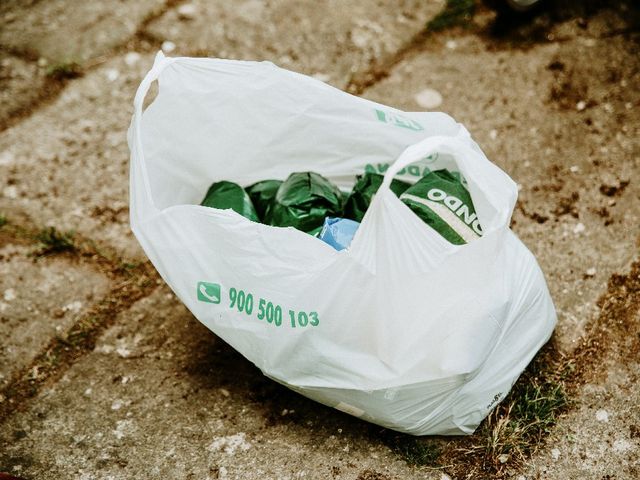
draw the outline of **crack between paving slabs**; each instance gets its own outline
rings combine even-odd
[[[44,386],[58,380],[73,364],[92,350],[99,335],[114,323],[119,313],[124,312],[139,300],[150,295],[158,286],[160,279],[156,272],[148,261],[132,265],[125,264],[115,256],[98,249],[93,241],[74,236],[74,249],[50,254],[48,256],[69,259],[94,268],[106,276],[112,285],[108,293],[94,304],[62,335],[53,338],[31,363],[12,376],[9,385],[0,392],[0,424],[17,411],[24,410],[29,400],[35,398]],[[27,240],[36,247],[37,229],[15,225],[10,228],[6,225],[2,227],[3,239],[7,243],[18,242],[23,243]]]
[[[142,20],[133,34],[123,42],[108,49],[101,55],[88,60],[80,64],[69,64],[72,69],[69,75],[57,76],[51,72],[45,75],[43,85],[39,88],[36,97],[10,114],[8,118],[0,123],[0,133],[18,124],[57,99],[73,79],[83,76],[113,58],[128,51],[135,51],[143,53],[152,53],[158,49],[151,45],[160,41],[146,32],[146,26],[186,0],[167,0],[163,6],[153,11]],[[0,44],[0,50],[30,63],[36,63],[41,56],[35,51],[28,49],[20,49]]]

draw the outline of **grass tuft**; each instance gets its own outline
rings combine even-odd
[[[516,384],[506,399],[490,415],[482,425],[477,433],[477,441],[460,453],[477,455],[481,458],[483,470],[488,471],[499,472],[509,465],[519,465],[536,451],[543,444],[543,440],[556,423],[560,414],[570,405],[565,380],[571,372],[571,366],[558,366],[554,371],[542,371],[543,375],[536,375],[539,365],[534,365]]]
[[[74,242],[74,232],[60,232],[54,227],[50,227],[40,231],[36,236],[36,240],[40,241],[41,247],[36,253],[37,256],[42,256],[57,253],[75,251],[77,247]]]
[[[3,214],[0,214],[0,227],[2,227],[8,223],[7,217]]]
[[[82,71],[80,65],[76,62],[64,62],[62,63],[54,64],[49,67],[46,72],[47,77],[52,78],[56,80],[60,80],[73,79],[82,76]]]
[[[440,31],[456,26],[465,26],[471,21],[475,12],[476,4],[475,0],[448,0],[443,10],[430,21],[427,24],[427,31],[433,32]]]

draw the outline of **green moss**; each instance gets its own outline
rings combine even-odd
[[[36,240],[41,243],[41,247],[35,254],[39,256],[76,250],[76,246],[73,238],[75,233],[71,232],[60,232],[53,227],[49,227],[40,231],[36,236]]]
[[[471,20],[475,12],[476,5],[474,0],[447,0],[447,2],[444,9],[430,21],[427,23],[427,30],[432,32],[439,31],[456,26],[466,26]]]
[[[50,78],[61,80],[77,78],[82,76],[82,71],[80,65],[76,62],[64,62],[62,63],[54,64],[47,68],[46,75]]]
[[[535,452],[556,423],[560,414],[570,405],[565,380],[571,371],[571,365],[545,364],[545,355],[540,355],[533,363],[516,384],[508,396],[484,422],[475,436],[478,440],[464,453],[480,454],[485,471],[499,471],[504,464],[519,464]]]

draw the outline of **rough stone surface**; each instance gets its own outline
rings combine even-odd
[[[513,228],[537,255],[559,311],[558,339],[568,359],[590,320],[608,312],[607,324],[621,343],[599,344],[609,354],[596,360],[597,374],[590,374],[542,448],[521,471],[508,471],[517,480],[580,478],[634,479],[639,477],[640,432],[637,348],[638,311],[627,310],[626,330],[617,326],[622,318],[596,302],[637,255],[640,230],[640,67],[638,27],[629,23],[631,3],[619,2],[612,8],[558,22],[557,15],[543,15],[499,37],[490,33],[491,14],[480,8],[470,29],[455,28],[433,35],[400,56],[385,80],[380,70],[362,78],[381,81],[364,93],[369,98],[408,110],[439,108],[464,123],[486,152],[522,186]],[[151,55],[109,49],[130,42],[133,30],[144,27],[134,44],[142,50],[164,44],[171,54],[205,54],[223,57],[266,59],[343,87],[351,78],[407,44],[444,2],[355,2],[270,0],[169,2],[167,12],[148,25],[143,20],[161,1],[104,3],[55,0],[6,0],[0,3],[0,118],[10,117],[12,127],[0,133],[0,214],[17,225],[75,230],[86,238],[117,250],[112,266],[124,266],[127,259],[144,257],[128,229],[128,152],[126,137],[134,91],[151,63]],[[0,471],[28,478],[124,479],[129,478],[297,478],[377,480],[425,478],[447,480],[443,471],[409,466],[388,445],[399,447],[382,429],[308,400],[263,377],[257,369],[199,324],[164,286],[119,315],[89,353],[61,367],[61,378],[46,378],[34,397],[19,403],[0,426]],[[34,261],[25,255],[35,245],[0,232],[0,389],[16,371],[25,368],[59,332],[68,329],[109,286],[87,257],[68,255]],[[68,81],[59,97],[34,108],[30,118],[15,115],[41,82],[36,66],[5,53],[12,50],[49,58],[48,67],[72,60],[83,62],[85,77]],[[453,449],[465,443],[440,439]],[[550,4],[578,5],[578,0]],[[625,284],[616,291],[623,300]]]
[[[577,408],[560,421],[548,442],[547,448],[534,458],[525,474],[526,478],[542,478],[552,480],[590,478],[640,479],[640,389],[637,382],[640,377],[640,365],[633,363],[626,367],[609,363],[602,366],[603,370],[608,370],[607,380],[601,384],[587,384],[580,393],[580,401]]]
[[[0,134],[0,211],[10,217],[16,212],[28,214],[32,222],[45,226],[53,226],[60,230],[74,230],[87,237],[117,249],[126,257],[142,258],[143,254],[132,234],[128,222],[128,189],[129,153],[126,136],[133,109],[132,100],[141,78],[152,63],[152,56],[146,55],[131,63],[131,56],[124,55],[114,59],[80,79],[72,82],[54,102],[38,111],[27,119]]]
[[[40,90],[44,84],[44,76],[42,70],[36,64],[27,62],[14,56],[7,54],[0,50],[0,126],[13,115],[20,114],[25,109],[37,98]]]
[[[637,41],[611,33],[624,30],[624,21],[607,11],[576,27],[575,19],[555,26],[549,34],[563,42],[526,43],[527,49],[514,49],[514,44],[487,39],[480,41],[477,35],[456,35],[408,58],[385,79],[365,94],[371,99],[407,110],[418,110],[416,95],[428,87],[443,94],[441,109],[466,126],[490,159],[500,165],[521,187],[512,227],[535,254],[544,271],[560,317],[556,336],[563,351],[571,352],[585,332],[584,327],[599,315],[598,298],[605,292],[608,278],[621,271],[637,256],[637,244],[640,234],[640,188],[634,178],[640,178],[639,114],[640,63],[636,54]],[[638,363],[621,360],[616,347],[597,370],[604,372],[604,378],[593,378],[572,398],[574,409],[560,420],[543,450],[533,457],[525,471],[512,477],[519,480],[534,479],[599,478],[634,479],[640,475]]]
[[[637,106],[640,101],[640,63],[633,43],[620,36],[596,40],[588,29],[577,36],[573,36],[560,43],[540,44],[524,50],[482,42],[473,34],[457,38],[455,54],[444,54],[437,45],[408,59],[365,95],[371,99],[409,111],[419,109],[414,96],[428,87],[439,91],[444,98],[440,109],[464,124],[490,159],[500,165],[520,186],[519,203],[514,214],[514,230],[535,254],[545,274],[559,314],[558,336],[565,350],[572,349],[587,323],[597,312],[596,301],[611,274],[625,266],[633,256],[640,229],[640,185],[633,179],[640,177],[639,115]],[[575,106],[581,100],[590,106],[580,112]]]
[[[48,1],[31,2],[30,8],[25,8],[25,2],[12,2],[0,12],[0,44],[39,55],[49,60],[51,64],[60,64],[72,62],[82,62],[90,58],[95,57],[124,42],[134,33],[145,18],[164,5],[164,0],[122,0],[116,3],[99,1],[52,0]]]
[[[39,479],[72,478],[198,478],[261,479],[265,478],[354,479],[368,470],[371,478],[388,479],[414,478],[435,479],[441,475],[409,467],[376,437],[380,429],[306,399],[263,377],[260,371],[198,323],[166,288],[162,287],[121,315],[116,324],[98,340],[95,350],[72,367],[59,382],[44,391],[25,414],[16,415],[0,428],[0,443],[7,446],[0,451],[0,469]]]
[[[347,6],[338,0],[274,0],[270,1],[244,0],[239,2],[196,0],[190,3],[185,16],[185,5],[171,10],[148,26],[147,32],[161,40],[168,40],[177,46],[174,53],[187,54],[196,53],[226,58],[272,61],[280,66],[311,75],[343,88],[354,73],[367,69],[372,63],[397,50],[425,27],[427,20],[440,10],[444,2],[407,0],[396,2],[383,2],[372,0],[350,1]]]
[[[88,307],[108,291],[109,283],[107,279],[95,270],[65,259],[34,258],[29,256],[31,249],[27,246],[9,243],[0,245],[0,388],[7,386],[13,375],[26,367],[45,346],[51,340],[58,335],[63,335],[70,326],[81,317]]]

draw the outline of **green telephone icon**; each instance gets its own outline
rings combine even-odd
[[[197,285],[197,299],[203,302],[215,304],[219,304],[221,301],[221,288],[219,284],[200,281]]]

